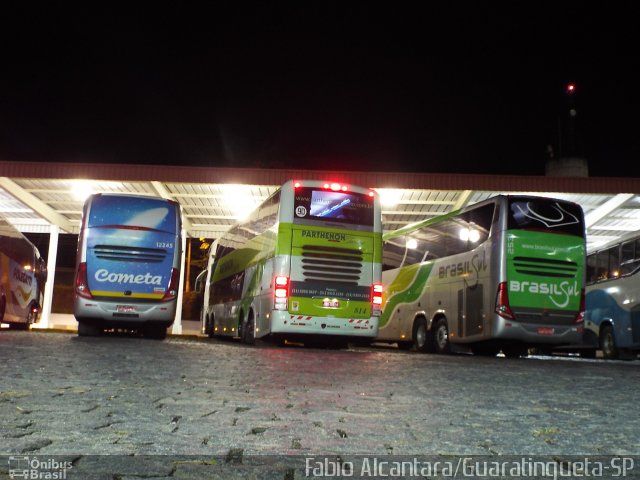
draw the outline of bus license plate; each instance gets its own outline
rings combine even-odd
[[[334,308],[339,308],[339,301],[337,300],[323,300],[323,307]]]
[[[552,335],[555,333],[555,329],[551,327],[540,327],[537,329],[537,333],[540,335]]]
[[[129,305],[117,305],[115,310],[119,313],[135,313],[136,311],[136,307]]]

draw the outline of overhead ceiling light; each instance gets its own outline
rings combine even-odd
[[[402,199],[403,191],[399,189],[395,189],[379,188],[380,189],[375,189],[378,193],[380,198],[380,202],[382,206],[387,207],[391,207],[395,206],[400,203],[401,199]]]
[[[224,184],[220,186],[223,196],[223,207],[230,209],[233,213],[233,217],[237,220],[243,220],[247,218],[256,207],[257,203],[254,199],[252,194],[251,187],[247,185],[229,184]]]
[[[88,180],[79,179],[77,180],[72,180],[71,190],[73,195],[75,199],[84,202],[93,192],[93,183]]]

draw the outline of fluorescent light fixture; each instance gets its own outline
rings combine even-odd
[[[76,200],[84,202],[93,192],[93,185],[91,181],[79,179],[80,180],[72,180],[71,189],[73,195]]]
[[[395,206],[400,203],[401,199],[402,199],[403,191],[399,189],[393,189],[381,188],[376,190],[379,194],[381,205],[387,207],[391,207]]]
[[[253,198],[251,187],[247,185],[229,184],[225,184],[220,187],[223,194],[223,201],[224,207],[230,209],[233,213],[234,218],[237,220],[245,220],[257,206],[257,204]]]

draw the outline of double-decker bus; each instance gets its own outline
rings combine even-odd
[[[83,336],[93,336],[101,334],[105,329],[118,328],[142,331],[145,337],[163,339],[174,320],[177,304],[182,247],[182,225],[180,205],[174,201],[149,196],[116,194],[93,194],[84,203],[82,222],[78,242],[74,296],[74,314],[78,324],[78,335]]]
[[[0,323],[7,324],[10,328],[28,330],[32,324],[38,322],[41,316],[47,272],[46,263],[35,245],[28,239],[4,217],[0,214]]]
[[[604,359],[635,359],[640,351],[640,232],[633,232],[603,245],[587,255],[586,279],[585,344],[590,345],[593,357],[596,349],[601,349]]]
[[[576,344],[582,341],[584,313],[585,228],[583,209],[575,203],[547,197],[499,195],[453,212],[407,226],[383,235],[383,309],[376,341],[395,343],[401,348],[414,348],[420,351],[444,353],[453,349],[473,352],[478,355],[496,355],[501,351],[508,357],[525,356],[530,348]]]
[[[373,190],[353,185],[308,181],[287,181],[244,220],[234,225],[216,241],[210,268],[209,294],[202,320],[202,332],[210,336],[239,337],[243,343],[253,344],[257,338],[269,335],[280,341],[291,340],[309,345],[328,344],[342,346],[353,340],[371,340],[377,335],[382,289],[380,284],[382,236],[381,213],[378,195]]]

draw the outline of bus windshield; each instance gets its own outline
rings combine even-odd
[[[580,237],[584,237],[584,224],[582,220],[583,216],[579,205],[573,203],[543,198],[525,198],[511,199],[509,203],[508,229],[535,230],[572,235]]]
[[[333,191],[310,187],[297,188],[295,194],[294,210],[295,218],[303,218],[315,220],[328,220],[334,222],[368,226],[373,228],[374,222],[374,198],[364,193]]]

